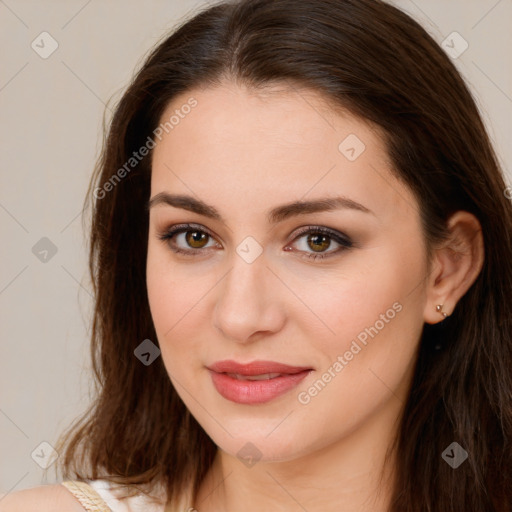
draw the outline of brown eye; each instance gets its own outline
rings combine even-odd
[[[166,243],[173,252],[188,256],[198,255],[205,253],[211,249],[220,247],[211,234],[198,226],[187,224],[180,224],[172,227],[157,236],[158,238]]]
[[[330,238],[322,234],[310,234],[307,238],[307,242],[306,242],[311,249],[316,252],[321,252],[329,248],[331,244]]]
[[[185,239],[187,243],[190,247],[195,249],[199,249],[205,246],[208,241],[209,235],[203,232],[199,231],[186,231],[185,234]]]
[[[303,229],[297,233],[293,244],[287,246],[286,251],[290,250],[294,244],[302,258],[316,260],[320,260],[337,255],[351,248],[353,244],[348,236],[340,232],[321,226],[311,226]]]

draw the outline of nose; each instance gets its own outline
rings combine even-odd
[[[279,289],[282,285],[270,269],[263,253],[253,263],[248,263],[237,254],[234,255],[232,268],[217,287],[217,298],[213,317],[214,327],[220,331],[224,337],[239,343],[248,343],[277,332],[283,327],[286,318],[284,304],[281,299],[282,295]]]

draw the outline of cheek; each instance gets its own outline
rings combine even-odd
[[[407,283],[383,277],[364,293],[361,287],[353,283],[345,283],[343,296],[337,295],[324,302],[324,312],[335,335],[330,333],[315,337],[315,350],[323,356],[314,379],[297,389],[297,400],[309,415],[323,418],[329,415],[330,421],[324,432],[326,437],[339,435],[340,425],[348,432],[377,411],[389,400],[405,401],[405,396],[413,367],[418,341],[421,335],[422,324],[419,320],[421,301],[411,295],[407,296],[409,290]],[[309,428],[314,432],[316,422],[310,422]]]
[[[194,340],[189,331],[183,329],[189,324],[190,320],[197,312],[200,307],[200,297],[205,294],[201,287],[202,281],[184,275],[176,271],[175,266],[171,264],[165,252],[149,243],[146,273],[146,279],[149,305],[153,322],[164,361],[167,366],[171,349],[184,351],[186,347],[190,348],[190,342]],[[169,340],[182,341],[173,344],[169,343]]]
[[[325,340],[328,346],[335,343],[337,349],[342,348],[360,333],[377,322],[378,331],[385,331],[390,324],[400,324],[406,316],[415,324],[422,323],[420,317],[423,306],[424,287],[422,283],[425,277],[426,266],[423,260],[420,240],[417,245],[407,249],[399,249],[400,244],[387,243],[380,244],[364,251],[356,252],[341,260],[339,268],[331,268],[320,273],[318,269],[311,269],[307,271],[286,273],[285,279],[292,289],[298,291],[310,313],[304,314],[304,307],[297,303],[295,320],[302,318],[311,326],[311,318],[315,321],[319,336]],[[302,306],[302,315],[297,314]]]
[[[309,338],[314,341],[315,349],[326,355],[323,363],[327,366],[346,354],[350,367],[358,369],[346,373],[359,380],[363,369],[367,378],[376,378],[366,374],[369,367],[381,370],[391,377],[394,370],[398,378],[406,369],[414,355],[423,324],[423,314],[425,289],[422,284],[426,271],[421,242],[407,250],[398,249],[400,245],[386,244],[356,255],[351,263],[347,261],[347,273],[330,273],[315,281],[315,286],[308,289],[307,302],[309,307],[322,321],[323,326],[317,322],[318,334]],[[300,285],[297,279],[296,286]]]

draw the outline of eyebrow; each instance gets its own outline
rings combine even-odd
[[[350,209],[374,215],[373,212],[361,204],[343,196],[338,196],[306,201],[297,201],[285,204],[271,209],[267,214],[267,219],[270,224],[274,224],[295,216],[313,213],[343,209]],[[162,204],[187,210],[224,223],[226,223],[216,208],[188,195],[178,195],[162,192],[157,194],[147,202],[147,210]]]

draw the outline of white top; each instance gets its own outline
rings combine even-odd
[[[102,480],[90,480],[88,482],[90,486],[94,488],[113,512],[164,512],[164,505],[152,502],[145,494],[141,493],[141,494],[125,498],[121,500],[117,498],[112,490],[108,481]]]

